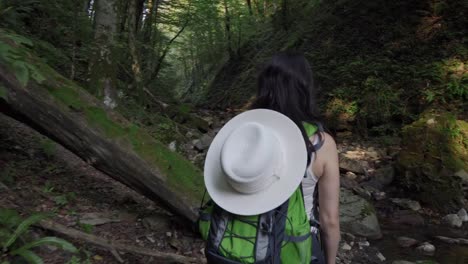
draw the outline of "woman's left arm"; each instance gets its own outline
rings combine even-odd
[[[339,245],[340,235],[339,212],[340,175],[339,172],[338,156],[336,144],[332,137],[325,133],[324,140],[324,144],[317,154],[323,161],[323,172],[319,180],[319,205],[320,211],[319,215],[322,233],[322,237],[325,243],[326,257],[327,264],[335,264]]]

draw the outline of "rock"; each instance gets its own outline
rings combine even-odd
[[[354,193],[355,193],[364,198],[368,200],[370,200],[372,196],[370,191],[367,190],[359,186],[358,187],[354,187],[353,189]]]
[[[380,158],[380,154],[374,149],[376,148],[370,147],[369,147],[365,153],[366,156],[374,160],[378,160]]]
[[[455,115],[451,113],[432,109],[421,114],[418,120],[406,126],[402,130],[402,148],[399,154],[396,165],[399,184],[403,187],[419,201],[423,202],[431,207],[447,212],[461,207],[464,195],[461,186],[460,178],[453,175],[462,170],[468,171],[468,145],[458,143],[464,141],[468,136],[468,122],[461,120],[457,120]],[[433,122],[426,122],[432,118]]]
[[[354,172],[348,171],[348,173],[347,171],[345,175],[348,179],[352,180],[356,180],[357,176]]]
[[[176,150],[176,141],[172,141],[168,146],[169,149],[173,152],[177,151]]]
[[[441,236],[437,236],[434,238],[436,238],[443,242],[450,244],[468,245],[468,239],[462,238],[452,238]]]
[[[347,251],[351,250],[352,248],[348,243],[344,242],[341,248],[342,250]]]
[[[171,222],[170,218],[166,215],[160,214],[156,214],[144,218],[142,219],[142,223],[145,228],[152,231],[161,232],[165,231],[171,228]]]
[[[369,247],[370,245],[369,241],[365,240],[367,241],[362,241],[358,242],[358,245],[360,248],[365,247]]]
[[[342,237],[347,241],[351,242],[355,240],[356,238],[353,234],[345,232],[343,234],[342,232]]]
[[[394,166],[388,166],[377,169],[375,172],[375,177],[374,175],[375,180],[381,184],[382,186],[386,186],[392,183],[394,179],[395,175],[395,169],[392,167]]]
[[[462,222],[468,222],[468,215],[467,211],[463,208],[459,210],[457,214],[459,218],[460,218]]]
[[[339,160],[339,166],[341,170],[353,172],[353,173],[364,174],[365,172],[365,167],[367,167],[365,163],[365,161],[361,161],[356,159],[350,158],[349,156],[341,154]]]
[[[342,231],[369,238],[379,238],[382,236],[379,223],[377,219],[374,207],[364,199],[354,194],[350,191],[342,188],[340,192],[340,223]]]
[[[463,181],[461,182],[468,183],[468,173],[464,170],[463,169],[458,171],[454,174],[454,176],[458,177]]]
[[[397,261],[393,261],[392,264],[416,264],[413,262],[411,262],[403,260],[395,260]]]
[[[451,227],[455,227],[457,228],[461,227],[463,223],[459,216],[456,214],[448,214],[450,215],[446,215],[442,220],[442,224],[443,223]]]
[[[407,199],[399,198],[392,198],[391,201],[396,204],[403,208],[408,209],[410,209],[414,211],[419,211],[421,208],[421,206],[419,202]]]
[[[380,201],[385,199],[386,197],[386,193],[384,192],[379,192],[381,191],[372,193],[372,197],[377,201]]]
[[[94,225],[92,226],[102,225],[107,223],[120,222],[121,220],[118,214],[117,214],[110,212],[94,212],[90,213],[83,213],[79,215],[79,223],[81,224]]]
[[[403,248],[408,248],[413,246],[417,244],[419,242],[415,239],[411,238],[402,236],[397,238],[398,245]]]
[[[383,262],[386,260],[386,259],[381,252],[378,252],[376,255],[379,260]]]
[[[192,143],[194,143],[195,150],[196,149],[199,151],[203,151],[209,148],[210,145],[214,138],[208,134],[204,134],[200,139],[196,140]]]
[[[340,184],[343,188],[350,189],[350,190],[356,187],[359,187],[359,184],[354,180],[352,180],[346,177],[342,176],[341,178],[340,176]]]
[[[436,249],[434,245],[433,245],[428,242],[424,242],[416,248],[417,251],[422,254],[430,256],[434,255]]]
[[[396,211],[390,219],[391,222],[398,225],[404,224],[402,225],[419,226],[423,226],[424,224],[424,219],[421,215],[414,211],[410,210],[398,210],[400,211]]]

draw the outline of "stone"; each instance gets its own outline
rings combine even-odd
[[[464,170],[463,169],[458,171],[454,174],[454,176],[458,177],[463,181],[461,182],[468,183],[468,173]]]
[[[373,206],[369,202],[348,190],[342,188],[340,191],[340,220],[341,230],[351,234],[374,239],[382,237],[380,226]]]
[[[171,228],[171,221],[167,215],[159,214],[156,214],[149,216],[142,219],[142,223],[145,228],[149,230],[159,232],[167,230]]]
[[[365,247],[369,247],[370,245],[369,241],[365,240],[366,241],[362,241],[358,242],[358,245],[360,248]]]
[[[354,172],[348,171],[348,173],[347,171],[345,175],[348,179],[355,180],[356,180],[357,176]]]
[[[176,141],[172,141],[168,146],[169,149],[173,152],[177,151],[176,150]]]
[[[425,222],[423,217],[421,215],[414,211],[410,210],[399,210],[395,212],[394,213],[390,219],[390,221],[394,224],[400,225],[419,226],[423,226]]]
[[[464,245],[468,245],[468,239],[462,238],[452,238],[441,236],[434,237],[441,241],[450,244],[455,244]]]
[[[367,190],[366,189],[359,186],[352,188],[353,192],[360,196],[368,200],[370,200],[372,196],[371,192]]]
[[[345,232],[343,234],[342,232],[342,236],[346,241],[350,241],[351,242],[355,240],[356,238],[353,234]]]
[[[442,224],[443,223],[451,227],[455,227],[457,228],[461,227],[463,223],[459,216],[456,214],[448,214],[450,215],[446,215],[442,220]]]
[[[408,261],[402,260],[395,260],[397,261],[393,261],[392,264],[414,264],[416,263]]]
[[[120,222],[121,220],[118,214],[117,214],[110,212],[93,212],[89,213],[83,213],[79,215],[79,223],[81,224],[94,225],[92,226],[102,225],[108,223]]]
[[[400,185],[404,187],[406,192],[412,194],[417,200],[422,202],[430,207],[440,211],[447,212],[460,208],[463,202],[464,196],[459,177],[455,177],[454,174],[462,170],[468,171],[468,145],[458,143],[464,141],[468,135],[468,122],[459,119],[452,113],[436,109],[428,109],[424,113],[420,114],[419,119],[412,123],[402,128],[402,137],[401,150],[398,156],[396,165],[398,176],[394,179],[398,180]],[[430,124],[426,121],[433,119]]]
[[[386,193],[384,192],[379,192],[381,191],[372,193],[372,197],[377,201],[380,201],[385,199],[386,197]]]
[[[435,252],[436,249],[434,245],[433,245],[428,242],[424,242],[416,248],[417,249],[415,250],[424,255],[433,256]]]
[[[419,202],[414,200],[399,198],[392,198],[391,201],[396,204],[403,208],[408,209],[410,209],[414,211],[419,211],[421,208],[421,206]]]
[[[468,212],[463,208],[459,210],[457,214],[458,216],[462,221],[463,222],[468,222]]]
[[[411,238],[402,236],[397,238],[398,245],[403,248],[408,248],[416,245],[419,242],[415,239]]]
[[[200,139],[193,141],[194,147],[199,151],[203,151],[209,148],[210,145],[214,138],[208,134],[204,134]]]
[[[342,250],[347,251],[351,250],[352,248],[348,243],[344,242],[341,248]]]
[[[386,260],[385,256],[380,252],[379,251],[376,255],[379,260],[383,262]]]
[[[395,169],[392,167],[394,166],[388,166],[377,169],[375,172],[374,175],[375,180],[381,184],[383,186],[387,186],[393,182],[395,175]]]
[[[354,180],[352,180],[346,177],[342,176],[341,178],[340,176],[340,183],[341,187],[348,189],[352,189],[359,186],[359,184]]]
[[[365,162],[350,157],[346,155],[341,154],[339,158],[339,166],[341,170],[353,172],[353,173],[364,174],[365,172]]]

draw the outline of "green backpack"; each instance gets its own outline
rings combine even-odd
[[[259,215],[247,216],[234,215],[222,209],[211,200],[201,207],[198,225],[202,238],[207,241],[205,252],[208,263],[232,264],[239,263],[260,263],[264,264],[291,263],[312,263],[312,248],[311,225],[308,219],[305,209],[301,184],[287,201],[278,207],[268,212]],[[305,123],[306,132],[309,136],[313,135],[318,129],[314,126]]]

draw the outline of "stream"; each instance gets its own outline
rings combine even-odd
[[[381,225],[384,238],[373,242],[371,244],[377,247],[391,264],[392,261],[398,260],[417,261],[426,260],[428,264],[433,262],[441,264],[468,264],[468,245],[460,245],[448,244],[437,240],[434,236],[437,235],[455,237],[467,237],[468,231],[465,225],[464,229],[456,230],[442,227],[438,225],[430,225],[422,227],[413,227],[401,225],[397,226],[392,226],[382,221]],[[400,247],[397,242],[397,238],[403,236],[410,237],[422,242],[428,241],[436,247],[435,256],[424,256],[420,253],[416,251],[414,247],[406,248]]]

